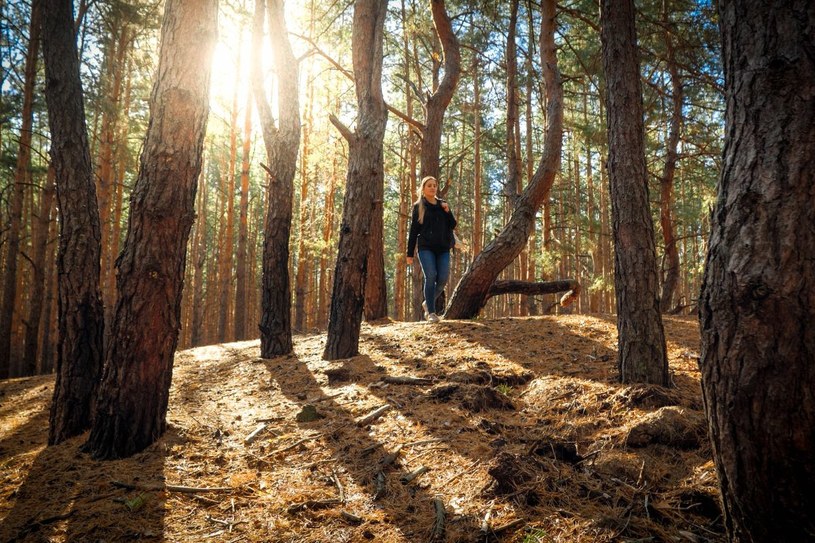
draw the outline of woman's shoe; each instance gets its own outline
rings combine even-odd
[[[431,323],[437,323],[441,320],[440,319],[435,313],[430,313],[427,318],[427,321]]]
[[[423,312],[423,316],[425,320],[428,320],[429,318],[429,313],[428,313],[426,301],[423,301],[421,305],[422,305]]]

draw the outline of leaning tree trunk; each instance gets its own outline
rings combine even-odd
[[[349,143],[349,161],[337,258],[336,263],[326,346],[323,355],[327,361],[358,355],[360,328],[363,310],[369,248],[369,232],[375,203],[369,198],[375,186],[384,184],[383,142],[388,113],[382,94],[383,37],[387,3],[376,0],[357,0],[355,5],[352,41],[352,53],[358,109],[357,128],[353,133],[332,115],[331,120]]]
[[[535,216],[543,202],[548,199],[555,176],[560,167],[563,125],[563,88],[557,62],[554,37],[555,27],[555,0],[545,0],[542,6],[542,18],[540,40],[540,53],[546,91],[547,113],[547,123],[543,155],[531,180],[518,200],[507,225],[477,256],[457,285],[446,313],[446,318],[459,319],[475,317],[487,301],[491,287],[498,276],[523,250],[534,227]]]
[[[123,250],[117,262],[117,300],[103,378],[101,383],[96,417],[86,447],[97,460],[126,457],[147,447],[162,435],[166,428],[166,416],[175,350],[178,342],[182,293],[188,236],[195,217],[194,206],[208,112],[211,56],[217,28],[217,0],[168,0],[165,7],[157,74],[150,101],[150,118],[138,175],[131,198],[130,218]]]
[[[91,424],[98,381],[102,369],[104,317],[100,289],[100,228],[94,181],[86,128],[80,71],[74,30],[72,0],[47,0],[43,7],[43,48],[46,79],[45,94],[49,116],[52,162],[55,172],[60,231],[57,261],[58,287],[58,318],[57,373],[50,415],[49,444],[55,444],[86,430]]]
[[[722,35],[726,102],[724,157],[700,303],[702,338],[701,370],[705,404],[724,505],[725,526],[732,542],[814,541],[815,535],[815,380],[815,195],[815,58],[811,53],[815,37],[815,5],[809,0],[781,1],[754,0],[747,2],[721,1],[719,9]]]
[[[287,37],[282,0],[270,0],[268,11],[270,33],[278,76],[279,129],[275,126],[271,107],[265,96],[260,56],[265,0],[256,0],[256,6],[253,33],[254,51],[252,74],[253,91],[260,118],[267,155],[269,180],[262,264],[262,311],[259,325],[261,336],[261,358],[271,358],[290,353],[293,349],[291,325],[291,288],[289,282],[289,240],[292,214],[293,183],[300,140],[300,130],[297,62],[293,55]]]
[[[617,318],[620,380],[624,383],[644,382],[668,386],[669,380],[666,347],[658,294],[659,283],[657,269],[653,224],[650,212],[644,147],[643,110],[637,50],[633,0],[603,0],[601,7],[601,31],[604,71],[606,75],[609,153],[608,166],[611,190],[613,234],[615,250],[615,288],[617,303]]]

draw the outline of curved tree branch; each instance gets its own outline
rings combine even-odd
[[[563,89],[556,56],[555,31],[555,0],[544,0],[542,8],[542,26],[540,36],[540,56],[546,89],[547,109],[547,125],[543,155],[530,182],[518,200],[508,223],[499,234],[474,260],[454,291],[446,318],[458,319],[475,317],[483,306],[490,290],[497,277],[522,251],[534,226],[535,215],[544,201],[548,199],[556,174],[560,167],[563,126]]]

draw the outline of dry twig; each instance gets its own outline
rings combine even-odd
[[[276,455],[290,450],[295,448],[301,444],[307,441],[311,440],[316,439],[322,436],[322,434],[315,434],[317,435],[308,436],[299,440],[291,445],[278,449],[269,453],[267,457]]]
[[[297,504],[292,505],[287,508],[287,512],[290,514],[308,509],[314,510],[332,507],[340,504],[340,501],[336,499],[326,499],[324,500],[310,500]]]
[[[331,478],[338,490],[340,503],[344,504],[346,500],[345,495],[344,489],[340,481],[336,470],[332,470],[332,476]]]
[[[218,492],[233,491],[232,487],[191,487],[175,485],[170,485],[161,483],[146,485],[142,485],[130,484],[119,481],[110,481],[115,486],[130,490],[159,491],[187,493],[193,494],[205,492]]]
[[[412,385],[425,385],[432,384],[433,380],[428,378],[424,378],[408,376],[386,376],[381,380],[387,383],[391,384]]]
[[[268,427],[268,423],[265,422],[261,424],[252,432],[244,439],[244,444],[247,445],[252,443],[259,435],[262,432]]]
[[[435,521],[429,542],[440,541],[444,539],[445,527],[445,510],[443,500],[439,497],[434,497],[433,502],[435,513]]]
[[[404,485],[409,483],[429,470],[426,466],[421,466],[412,472],[404,475],[399,479]]]
[[[384,473],[380,471],[377,473],[375,481],[375,490],[374,494],[372,498],[375,501],[384,496],[386,491],[386,479]]]
[[[385,404],[364,417],[363,417],[356,422],[357,425],[362,427],[368,425],[381,416],[390,409],[390,404]]]

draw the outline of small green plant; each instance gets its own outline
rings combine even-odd
[[[502,394],[508,396],[510,395],[513,389],[510,385],[504,383],[496,386],[495,389]]]
[[[124,503],[130,512],[135,512],[143,508],[150,497],[141,492],[139,495],[131,499],[125,499]]]
[[[522,543],[541,543],[545,541],[550,541],[551,539],[545,531],[541,529],[530,529],[523,538]]]

